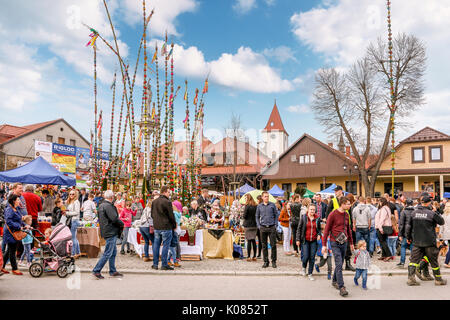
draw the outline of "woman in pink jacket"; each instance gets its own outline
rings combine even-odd
[[[119,216],[120,220],[124,223],[124,229],[122,235],[122,244],[120,253],[125,254],[124,248],[126,243],[127,247],[127,253],[130,253],[130,245],[128,241],[127,242],[128,237],[128,233],[130,228],[132,224],[132,217],[136,215],[136,211],[131,210],[132,205],[131,201],[126,201],[126,204],[124,209],[120,212]]]
[[[375,226],[382,250],[382,256],[378,259],[385,261],[393,260],[393,257],[387,243],[387,239],[389,235],[384,232],[383,227],[389,226],[392,227],[391,215],[391,211],[389,207],[388,201],[384,198],[380,199],[379,209],[375,217]]]

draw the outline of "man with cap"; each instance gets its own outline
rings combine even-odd
[[[335,197],[331,199],[331,203],[328,204],[326,215],[326,219],[328,219],[329,214],[340,207],[339,204],[339,199],[343,197],[344,195],[342,186],[338,185],[337,185],[334,191],[335,193]],[[347,245],[348,244],[345,256],[345,270],[352,271],[356,271],[356,270],[351,264],[351,260],[352,252],[350,249],[350,244],[348,241]],[[352,221],[351,216],[348,210],[346,210],[348,217],[351,229],[353,229],[353,225]]]
[[[407,285],[412,286],[420,285],[415,278],[417,267],[424,256],[426,256],[432,268],[435,281],[435,285],[446,285],[447,281],[443,279],[440,273],[440,269],[438,260],[439,250],[436,245],[436,225],[442,225],[445,223],[442,216],[428,208],[431,203],[431,198],[428,196],[422,196],[422,203],[406,220],[405,234],[408,243],[412,243],[414,247],[411,252],[410,263],[408,269],[408,278]]]

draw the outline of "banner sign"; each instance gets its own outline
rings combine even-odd
[[[52,142],[35,141],[35,158],[41,157],[51,164],[52,161]]]
[[[53,153],[52,156],[52,163],[57,164],[59,165],[60,169],[61,172],[66,173],[71,173],[75,174],[76,170],[76,158],[75,156],[71,156],[60,154]]]
[[[76,156],[76,147],[72,146],[64,145],[53,143],[53,145],[52,152],[55,154],[71,156]]]

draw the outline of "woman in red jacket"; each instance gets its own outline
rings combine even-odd
[[[308,276],[309,280],[315,280],[312,276],[313,271],[315,262],[315,256],[317,252],[318,243],[317,242],[320,238],[320,219],[316,212],[316,207],[314,204],[310,204],[307,209],[307,213],[301,216],[299,225],[297,231],[296,237],[297,245],[301,245],[302,255],[303,253],[302,270],[301,275],[306,276],[306,269],[309,261]]]

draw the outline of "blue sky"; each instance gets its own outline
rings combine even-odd
[[[221,132],[229,120],[232,112],[241,116],[244,129],[260,130],[265,126],[275,98],[291,144],[305,132],[327,142],[331,140],[314,119],[314,115],[309,108],[315,71],[322,67],[335,66],[343,70],[362,55],[367,44],[386,34],[385,17],[385,1],[361,0],[301,0],[156,0],[147,2],[147,9],[155,7],[155,14],[150,24],[151,29],[149,41],[159,41],[167,29],[170,41],[175,41],[175,83],[180,86],[188,78],[191,97],[196,87],[202,89],[205,76],[210,73],[210,84],[205,106],[205,134],[216,140],[215,133]],[[102,2],[97,0],[61,1],[42,0],[38,2],[1,0],[0,35],[3,40],[0,47],[0,122],[22,125],[64,117],[87,138],[93,125],[93,110],[92,49],[84,47],[89,39],[89,31],[79,24],[83,22],[95,27],[106,39],[112,40]],[[444,0],[395,0],[392,9],[394,34],[401,32],[413,33],[427,44],[428,66],[426,81],[426,104],[419,112],[409,115],[407,120],[414,124],[398,133],[400,139],[427,125],[448,133],[450,90],[448,77],[450,66],[447,58],[450,40],[450,0]],[[141,0],[109,0],[113,19],[118,30],[121,50],[133,67],[142,30]],[[112,74],[117,66],[116,59],[103,44],[99,43],[99,106],[105,114],[104,124],[109,132],[110,119]],[[175,127],[182,130],[185,110],[181,92],[175,103]],[[140,101],[141,87],[139,81],[135,101]],[[134,105],[139,114],[140,102]],[[153,53],[153,46],[149,51],[150,60]]]

